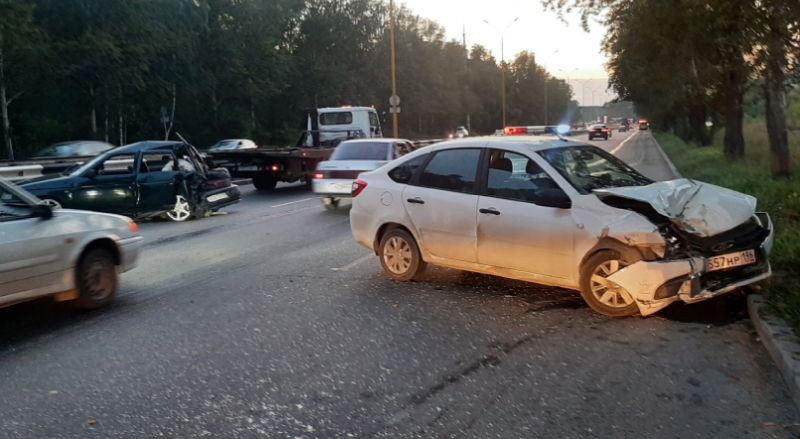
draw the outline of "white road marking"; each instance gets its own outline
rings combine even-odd
[[[332,271],[347,271],[362,263],[367,261],[371,259],[376,256],[373,254],[368,254],[363,256],[348,264],[342,267],[336,268],[331,268]]]
[[[281,207],[294,204],[300,203],[305,201],[317,199],[317,197],[309,197],[311,198],[306,198],[299,200],[294,201],[270,206],[272,208]]]
[[[638,133],[638,132],[631,135],[623,141],[616,147],[612,150],[610,152],[611,154],[615,154],[630,140],[635,137]]]

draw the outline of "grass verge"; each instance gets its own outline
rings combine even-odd
[[[745,124],[746,157],[744,161],[733,163],[727,162],[722,152],[722,132],[715,139],[713,147],[700,147],[686,143],[674,135],[655,132],[656,139],[684,177],[700,180],[752,195],[758,198],[758,210],[768,212],[771,216],[776,230],[775,243],[771,258],[774,274],[766,289],[768,302],[772,310],[780,315],[794,327],[796,334],[800,334],[800,162],[800,132],[790,132],[794,176],[789,179],[772,179],[769,167],[770,154],[766,128],[763,122],[756,121]]]

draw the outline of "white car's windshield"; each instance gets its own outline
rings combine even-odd
[[[23,190],[15,186],[0,179],[0,221],[7,218],[23,216],[27,215],[30,206],[39,202],[37,198]]]
[[[539,154],[569,182],[577,190],[582,194],[590,194],[593,190],[612,187],[641,186],[652,183],[652,181],[612,155],[594,146],[584,145],[580,146],[556,148],[540,151]]]
[[[391,144],[386,142],[343,142],[336,148],[331,157],[331,160],[387,160],[389,151]]]

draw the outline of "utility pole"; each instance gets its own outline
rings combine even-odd
[[[390,49],[391,67],[392,97],[391,110],[393,118],[393,138],[399,138],[398,114],[400,110],[399,105],[399,98],[397,98],[396,69],[395,29],[394,1],[390,0],[389,4],[390,20]]]
[[[462,25],[462,41],[465,52],[465,67],[467,75],[467,83],[471,85],[471,78],[469,64],[469,51],[467,47],[466,36],[466,29],[465,25]],[[466,127],[467,131],[471,133],[471,120],[470,113],[468,108],[466,119]]]

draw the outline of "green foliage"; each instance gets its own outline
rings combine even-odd
[[[731,163],[725,162],[721,142],[721,133],[717,137],[713,147],[700,148],[686,143],[673,134],[656,133],[656,138],[683,176],[715,184],[753,195],[758,198],[758,209],[768,212],[771,216],[776,229],[775,242],[771,258],[774,272],[773,282],[768,286],[769,296],[775,308],[791,321],[800,330],[800,182],[795,178],[772,179],[769,170],[769,144],[765,123],[761,120],[746,124],[744,132],[748,147],[747,156],[745,162]],[[790,143],[793,147],[792,154],[796,157],[800,152],[800,132],[793,132],[790,136]],[[794,175],[798,175],[800,165],[795,161]]]
[[[387,103],[390,93],[388,3],[381,0],[0,0],[0,32],[22,36],[24,26],[41,38],[6,38],[4,47],[14,51],[9,87],[26,91],[11,110],[12,135],[20,156],[29,155],[50,142],[92,137],[118,143],[165,137],[162,113],[170,117],[175,103],[173,129],[201,147],[225,137],[250,137],[262,144],[291,143],[302,125],[303,109],[323,106],[374,105],[384,118],[384,133],[390,132]],[[473,133],[489,133],[500,127],[500,65],[478,45],[469,51],[456,41],[446,41],[442,27],[402,7],[396,11],[398,91],[402,98],[400,134],[412,138],[443,136],[470,117]],[[533,62],[533,55],[524,53],[507,68],[508,112],[513,123],[538,124],[544,123],[544,85],[547,80],[549,121],[556,124],[566,117],[572,90]]]

